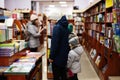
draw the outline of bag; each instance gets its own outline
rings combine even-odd
[[[69,68],[67,72],[67,77],[69,78],[74,76],[74,74]]]

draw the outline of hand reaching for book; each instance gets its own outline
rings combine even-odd
[[[40,27],[39,30],[40,34],[45,28],[46,30],[46,27],[42,27],[44,28]]]

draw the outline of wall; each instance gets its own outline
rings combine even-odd
[[[41,5],[41,12],[46,14],[48,17],[53,17],[51,18],[55,17],[58,18],[56,17],[60,17],[60,16],[65,14],[66,15],[72,15],[73,7],[72,6],[66,7],[56,7],[52,8],[50,7],[46,7]]]
[[[31,0],[5,0],[5,7],[10,10],[14,10],[15,8],[24,9],[31,9]],[[2,0],[0,0],[0,1],[1,1]]]
[[[4,0],[0,0],[0,7],[4,8]]]

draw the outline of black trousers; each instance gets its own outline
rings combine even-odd
[[[30,51],[33,52],[37,52],[38,48],[37,47],[35,48],[30,48]]]
[[[56,65],[53,63],[52,66],[53,76],[53,80],[67,80],[67,68],[65,67],[60,67]]]
[[[74,74],[74,76],[69,78],[68,80],[78,80],[77,75],[78,74]]]

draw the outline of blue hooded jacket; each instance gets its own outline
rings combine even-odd
[[[69,32],[68,27],[68,22],[66,18],[66,16],[62,16],[62,17],[57,23],[54,27],[53,30],[52,38],[51,43],[50,55],[50,59],[52,59],[54,64],[55,64],[60,67],[66,67],[67,63],[68,54],[70,49],[68,41]]]

